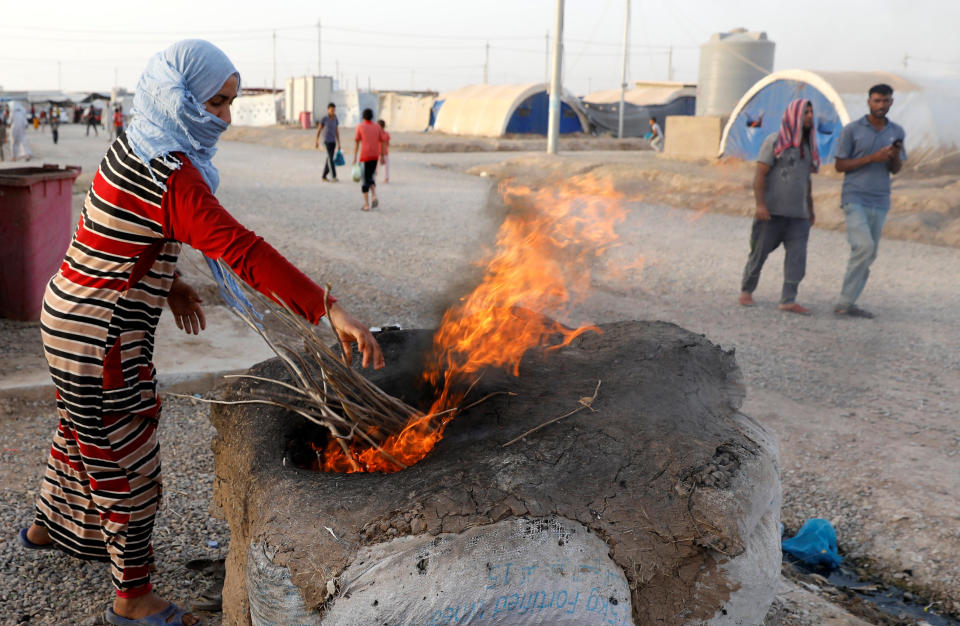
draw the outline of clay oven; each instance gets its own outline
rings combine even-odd
[[[554,351],[534,350],[522,357],[516,377],[494,373],[483,377],[473,394],[508,391],[456,416],[435,448],[416,465],[395,473],[327,473],[307,470],[303,442],[316,435],[303,419],[282,410],[250,405],[214,407],[216,473],[215,498],[230,524],[231,541],[224,592],[225,624],[611,624],[760,623],[774,597],[780,569],[779,532],[780,489],[775,441],[771,433],[739,410],[744,392],[734,358],[704,338],[668,323],[631,321],[603,325]],[[419,402],[422,356],[433,332],[393,330],[378,337],[391,367],[369,375],[378,386],[412,404]],[[284,371],[274,359],[253,368],[256,375],[282,379]],[[514,437],[577,408],[581,410],[505,447]],[[247,395],[252,381],[241,381]]]

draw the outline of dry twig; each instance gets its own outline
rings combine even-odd
[[[565,414],[547,421],[527,431],[502,445],[502,447],[506,447],[545,427],[577,413],[585,408],[595,412],[592,406],[596,399],[602,380],[598,380],[595,390],[592,396],[587,396],[581,397],[578,401],[581,406]]]

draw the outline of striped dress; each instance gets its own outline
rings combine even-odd
[[[113,581],[119,595],[132,598],[148,592],[153,553],[150,540],[161,493],[161,473],[157,427],[160,409],[153,358],[155,330],[173,280],[181,243],[187,243],[216,259],[223,259],[247,282],[268,296],[273,292],[313,324],[324,314],[324,291],[259,237],[239,224],[223,209],[189,159],[176,153],[150,163],[153,175],[131,149],[124,133],[107,150],[86,197],[78,227],[58,273],[50,280],[44,296],[41,325],[45,353],[57,392],[58,423],[36,509],[36,523],[46,528],[57,547],[78,558],[110,561]]]

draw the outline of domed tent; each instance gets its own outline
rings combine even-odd
[[[955,123],[955,113],[960,103],[960,79],[908,79],[900,75],[884,72],[825,72],[794,69],[773,73],[760,80],[747,91],[733,110],[721,137],[720,155],[752,160],[756,158],[763,140],[769,135],[778,131],[783,112],[790,101],[803,97],[812,101],[814,107],[817,145],[823,162],[832,162],[842,126],[868,113],[867,102],[869,87],[879,83],[889,84],[894,90],[894,104],[889,117],[906,130],[905,148],[914,164],[936,153],[956,150],[960,145],[960,125]]]
[[[546,83],[495,85],[472,85],[441,95],[437,102],[442,101],[433,126],[435,130],[452,134],[493,137],[499,137],[508,134],[537,134],[546,135],[549,106],[549,97]],[[565,91],[561,98],[560,134],[583,132],[588,126],[577,99]]]
[[[656,117],[661,127],[665,129],[665,117],[676,115],[694,115],[697,86],[690,84],[671,82],[638,82],[624,94],[624,137],[643,137],[649,130],[649,117]],[[620,89],[613,89],[595,92],[583,98],[583,106],[592,128],[599,132],[617,133],[619,125],[619,109]]]

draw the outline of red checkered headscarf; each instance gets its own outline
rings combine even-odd
[[[806,106],[811,101],[806,99],[794,99],[787,107],[783,116],[778,136],[774,146],[774,156],[779,157],[789,147],[795,147],[800,149],[802,155],[804,150],[803,143],[803,119]],[[818,172],[820,160],[815,137],[815,128],[811,127],[810,134],[811,168],[813,172]]]

